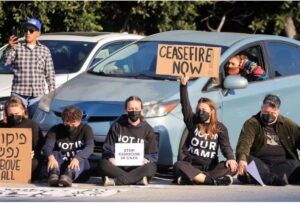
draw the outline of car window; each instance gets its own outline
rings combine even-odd
[[[11,69],[11,65],[4,65],[4,64],[1,60],[0,63],[0,74],[10,74],[12,73]],[[1,48],[0,51],[0,59],[1,59],[5,49],[6,49],[7,46],[5,46]]]
[[[73,73],[79,71],[82,65],[85,61],[88,56],[95,45],[95,43],[86,42],[74,41],[49,40],[40,40],[41,43],[48,47],[51,53],[54,65],[55,71],[55,73]]]
[[[108,75],[118,77],[147,77],[153,79],[163,79],[161,78],[170,79],[178,79],[174,76],[155,75],[156,68],[157,52],[158,44],[162,43],[165,44],[185,44],[189,45],[210,46],[212,45],[198,44],[171,42],[158,42],[138,41],[117,52],[104,60],[98,64],[95,65],[91,71],[91,73],[97,74]],[[221,53],[228,48],[226,47],[221,47]]]
[[[206,85],[205,85],[203,90],[206,91],[212,91],[221,88],[221,83],[224,79],[224,74],[225,76],[225,78],[228,74],[229,73],[225,70],[228,65],[229,60],[234,56],[238,55],[242,55],[245,56],[244,58],[250,61],[255,63],[258,66],[262,68],[266,75],[268,75],[268,71],[264,64],[262,52],[261,47],[258,45],[255,46],[252,46],[237,52],[230,56],[224,64],[226,64],[222,66],[221,64],[220,69],[220,74],[219,78],[210,78],[210,79]],[[248,77],[244,76],[248,79],[248,82],[253,82],[258,81],[251,78],[253,77]]]
[[[276,77],[293,75],[295,74],[299,74],[300,72],[300,51],[299,46],[275,42],[272,42],[267,44],[267,48],[270,55],[270,61],[274,70],[275,74]]]
[[[127,40],[129,41],[124,41],[112,43],[108,44],[103,47],[101,47],[94,58],[92,63],[90,64],[93,65],[105,58],[115,51],[128,44],[134,41],[130,40]]]

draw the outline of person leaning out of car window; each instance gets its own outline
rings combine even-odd
[[[187,84],[189,79],[188,75],[181,78],[180,91],[180,97],[184,121],[189,132],[180,152],[183,158],[175,163],[174,168],[177,184],[195,184],[218,185],[230,185],[233,181],[232,176],[236,173],[237,165],[229,140],[227,129],[222,123],[217,120],[217,111],[214,102],[207,98],[200,98],[197,105],[196,114],[193,113],[188,96]],[[219,162],[218,157],[218,149],[220,148],[224,156],[228,160]]]
[[[45,155],[48,159],[48,173],[49,171],[48,184],[52,187],[61,185],[65,187],[69,187],[72,186],[72,182],[78,178],[80,174],[89,170],[90,166],[88,159],[92,153],[94,149],[94,137],[92,129],[89,125],[80,123],[83,115],[79,108],[71,106],[66,108],[62,113],[62,117],[63,123],[53,126],[49,131],[46,136],[46,142],[43,148]]]
[[[254,81],[259,81],[264,80],[268,77],[262,67],[257,65],[256,63],[249,60],[248,60],[247,56],[243,55],[236,55],[232,57],[231,57],[225,67],[225,71],[226,75],[239,75],[245,77],[249,82]]]
[[[236,150],[238,163],[238,179],[243,183],[258,183],[247,174],[247,164],[254,160],[262,180],[267,185],[276,185],[280,186],[288,184],[300,184],[300,161],[297,153],[297,149],[300,149],[300,129],[298,125],[291,120],[281,115],[280,114],[280,106],[281,102],[278,96],[274,95],[267,95],[264,99],[260,112],[253,116],[243,124]]]
[[[142,100],[136,96],[130,96],[125,102],[125,114],[120,117],[111,127],[109,131],[103,146],[103,152],[102,159],[99,164],[99,168],[103,181],[104,186],[125,185],[139,184],[146,185],[149,183],[151,178],[155,175],[157,168],[156,163],[158,159],[158,148],[155,134],[152,127],[146,122],[141,114],[143,109]],[[115,156],[115,143],[144,143],[144,160],[142,166],[117,166]]]
[[[6,101],[5,106],[4,117],[2,121],[0,121],[0,127],[3,128],[28,128],[32,129],[32,150],[31,154],[32,162],[32,174],[31,179],[32,181],[37,180],[40,178],[40,173],[42,166],[42,165],[44,158],[41,153],[42,148],[44,144],[44,138],[40,128],[38,124],[28,118],[28,113],[27,109],[24,104],[20,98],[15,96],[12,96]]]

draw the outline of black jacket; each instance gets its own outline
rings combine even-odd
[[[189,100],[188,95],[187,86],[180,85],[180,96],[181,100],[182,110],[184,121],[189,132],[188,136],[183,145],[181,152],[183,156],[183,160],[191,162],[192,164],[203,165],[215,164],[218,163],[218,149],[220,148],[223,155],[229,160],[234,159],[234,155],[229,140],[227,128],[220,122],[218,122],[218,132],[215,134],[213,139],[209,139],[204,135],[202,135],[198,129],[195,117],[195,115],[192,110]]]
[[[103,156],[102,154],[103,159],[107,159],[115,157],[115,143],[137,143],[144,142],[144,154],[145,158],[152,162],[157,162],[158,158],[158,148],[155,134],[152,127],[145,121],[142,121],[139,125],[135,126],[131,125],[128,121],[127,115],[122,115],[111,127],[106,138],[105,142],[103,146]]]
[[[264,135],[263,124],[260,118],[260,112],[246,121],[243,126],[240,134],[237,146],[236,153],[237,159],[238,161],[242,160],[247,161],[248,155],[256,156],[262,148],[266,142],[266,138]],[[278,119],[275,125],[275,130],[283,146],[286,151],[287,159],[293,159],[298,160],[297,149],[300,149],[300,129],[298,125],[291,120],[283,116],[279,115]]]

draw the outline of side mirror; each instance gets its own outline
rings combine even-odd
[[[238,76],[230,75],[226,77],[224,81],[223,86],[226,89],[241,89],[246,88],[248,84],[248,80],[245,78],[241,76]]]

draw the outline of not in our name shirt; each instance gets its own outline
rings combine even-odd
[[[228,159],[234,159],[233,151],[230,144],[227,128],[220,122],[218,122],[217,127],[218,130],[216,134],[214,134],[212,138],[208,138],[208,135],[201,133],[196,122],[195,115],[192,110],[188,97],[187,86],[180,85],[180,95],[183,115],[185,124],[189,132],[188,136],[181,150],[181,152],[184,156],[183,160],[190,161],[196,164],[211,164],[213,160],[218,160],[218,149],[220,148],[224,156]],[[206,128],[208,128],[208,124],[204,124]]]
[[[67,161],[74,157],[78,159],[86,159],[93,153],[94,147],[94,136],[92,130],[90,126],[86,124],[80,124],[77,128],[75,134],[69,134],[66,130],[64,124],[59,124],[52,127],[49,131],[46,136],[46,142],[43,148],[44,152],[47,157],[53,153],[53,151],[59,151],[63,155],[63,159]]]
[[[111,127],[109,131],[103,146],[103,156],[102,154],[103,159],[107,159],[115,157],[114,152],[115,154],[115,143],[144,143],[144,150],[145,158],[152,162],[157,162],[158,158],[158,148],[155,134],[152,127],[148,124],[145,120],[136,126],[131,125],[128,121],[127,115],[122,115]]]

